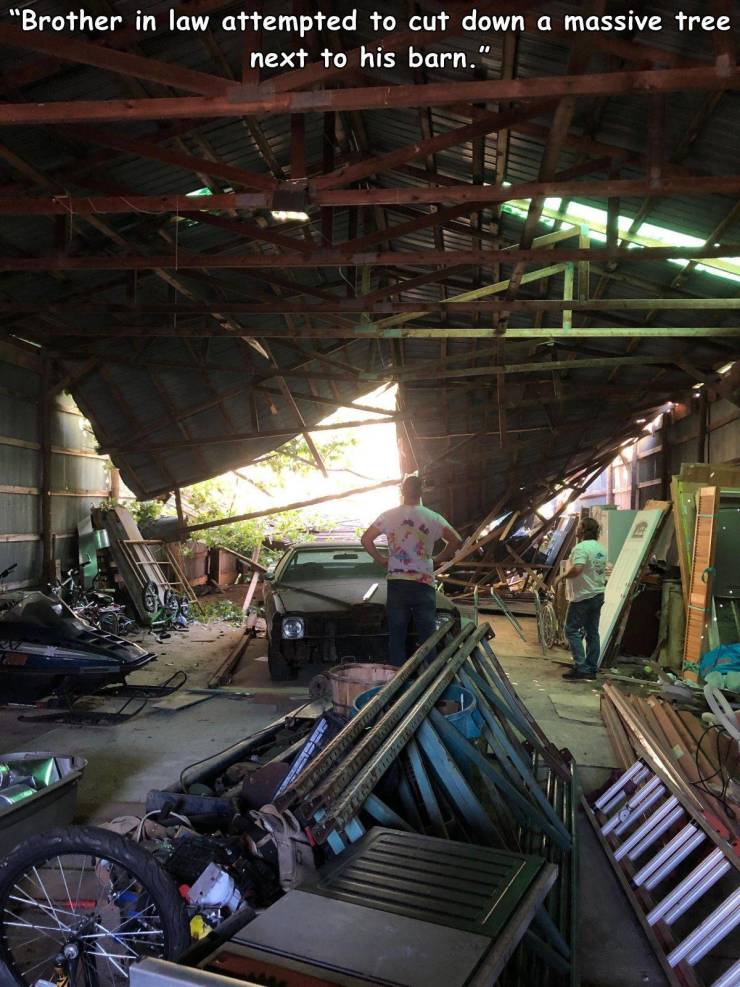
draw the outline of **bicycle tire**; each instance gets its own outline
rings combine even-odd
[[[156,612],[160,605],[158,589],[156,585],[153,581],[148,581],[142,591],[142,602],[145,613],[152,615]]]
[[[31,987],[33,981],[26,980],[18,970],[8,944],[5,920],[11,909],[8,904],[9,897],[19,881],[34,867],[39,868],[49,861],[64,856],[90,856],[112,862],[124,868],[137,879],[157,909],[164,941],[161,959],[175,959],[190,943],[189,921],[184,902],[171,878],[151,855],[131,841],[115,833],[95,827],[70,826],[30,837],[17,846],[0,865],[0,971],[3,963],[18,987]]]
[[[548,601],[544,604],[542,612],[544,641],[547,648],[552,649],[555,645],[558,639],[558,622],[554,607],[552,603]]]

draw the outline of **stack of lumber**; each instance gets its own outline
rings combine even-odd
[[[701,713],[684,708],[658,695],[629,694],[609,682],[604,688],[601,699],[601,712],[614,752],[621,767],[626,769],[639,758],[647,758],[664,770],[723,835],[738,839],[740,835],[740,804],[732,801],[734,790],[728,780],[737,778],[740,765],[737,746],[726,733],[707,726],[701,719]]]

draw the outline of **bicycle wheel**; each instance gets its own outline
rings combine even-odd
[[[554,607],[552,603],[548,601],[543,605],[542,612],[542,622],[544,642],[548,649],[552,649],[558,640],[558,622]]]
[[[154,614],[159,605],[159,596],[156,584],[152,581],[148,581],[145,586],[142,592],[142,601],[144,610],[148,614]]]
[[[167,619],[171,624],[177,618],[179,611],[179,602],[175,593],[171,589],[166,589],[164,597],[164,611]]]
[[[15,984],[30,987],[40,978],[74,987],[123,987],[129,983],[128,967],[142,957],[173,959],[190,944],[187,911],[174,883],[151,855],[120,835],[93,827],[70,827],[51,831],[25,840],[0,864],[0,956]]]

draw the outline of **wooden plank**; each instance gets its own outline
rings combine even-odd
[[[700,489],[698,495],[688,603],[686,614],[686,627],[682,669],[683,679],[698,683],[699,679],[698,664],[706,648],[709,623],[711,616],[713,565],[717,533],[717,513],[719,505],[720,491],[718,486],[707,486]]]
[[[186,530],[190,532],[202,530],[246,520],[272,515],[345,498],[383,488],[391,486],[398,486],[403,478],[396,478],[371,485],[307,500],[297,502],[246,514],[217,519],[188,526]]]
[[[252,614],[248,619],[242,635],[237,640],[222,663],[208,681],[208,688],[220,687],[230,682],[234,670],[245,653],[254,635],[254,629],[256,622],[256,614]]]
[[[413,108],[427,106],[449,106],[455,103],[511,101],[563,97],[616,95],[622,93],[648,94],[659,92],[719,91],[737,88],[738,72],[736,67],[721,75],[713,68],[703,68],[632,71],[463,82],[443,82],[424,85],[400,85],[321,90],[304,93],[280,93],[261,95],[252,88],[236,89],[227,96],[58,101],[43,103],[0,103],[0,124],[13,126],[127,120],[151,120],[256,116],[279,113],[305,113],[396,108]]]

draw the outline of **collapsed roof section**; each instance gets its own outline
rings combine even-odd
[[[360,45],[379,41],[368,28],[370,4],[359,5],[358,31],[341,37],[350,74],[328,70],[314,54],[307,68],[259,73],[243,63],[244,37],[218,29],[219,14],[236,11],[240,4],[210,0],[211,30],[189,33],[119,31],[86,39],[0,28],[1,53],[14,72],[0,81],[8,102],[0,104],[1,331],[44,348],[59,387],[69,387],[128,484],[141,497],[151,497],[246,464],[347,404],[347,422],[375,418],[360,398],[384,380],[400,382],[399,435],[406,467],[423,468],[433,502],[460,526],[472,525],[498,503],[536,502],[568,478],[576,482],[639,427],[635,421],[698,383],[712,388],[723,365],[737,356],[738,209],[738,76],[731,35],[678,32],[669,16],[660,35],[569,35],[557,26],[578,4],[539,3],[536,12],[553,16],[554,29],[489,35],[482,54],[479,37],[461,32],[459,6],[444,37],[415,37],[415,46],[428,52],[465,51],[475,70],[405,68],[404,17],[395,3],[379,5],[400,24],[383,46],[400,54],[395,67],[359,71]],[[263,35],[263,50],[291,47],[295,38]],[[64,5],[46,0],[38,12],[62,15]],[[683,4],[687,14],[704,12],[697,0]],[[503,14],[513,5],[502,1],[487,6]],[[282,12],[281,4],[267,2],[263,12]]]

